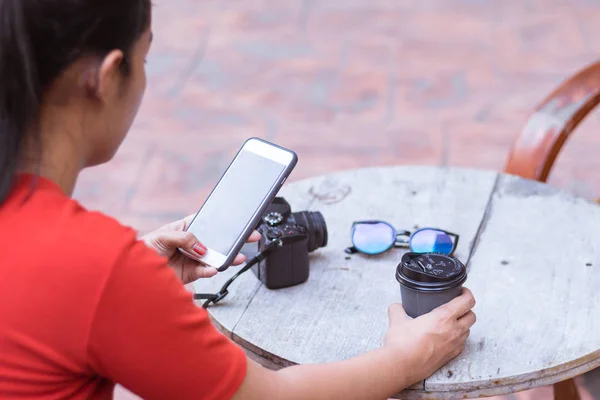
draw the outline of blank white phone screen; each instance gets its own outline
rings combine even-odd
[[[235,243],[257,210],[268,195],[271,189],[277,182],[287,166],[249,151],[242,150],[230,166],[225,175],[221,180],[201,209],[188,230],[196,236],[200,242],[209,248],[226,256],[231,251]]]

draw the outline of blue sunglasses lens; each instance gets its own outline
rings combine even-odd
[[[434,252],[448,254],[452,252],[454,246],[451,238],[447,233],[433,229],[424,229],[417,232],[411,237],[410,244],[411,251],[418,253],[425,253]]]
[[[380,222],[375,222],[371,223],[361,223],[354,225],[352,232],[352,239],[354,247],[359,251],[363,253],[372,255],[384,252],[393,246],[397,237],[394,229],[388,224]]]

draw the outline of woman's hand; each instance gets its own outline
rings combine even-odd
[[[392,305],[389,310],[390,327],[385,340],[385,347],[397,351],[404,356],[410,356],[413,375],[411,380],[413,384],[427,378],[462,352],[471,328],[476,321],[476,317],[472,310],[475,305],[475,300],[470,290],[465,288],[460,296],[430,312],[415,319],[410,318],[399,304]]]
[[[193,220],[194,214],[181,220],[168,224],[157,230],[144,235],[142,239],[148,246],[152,248],[160,255],[168,258],[169,265],[174,268],[177,274],[185,285],[186,284],[201,278],[208,278],[216,275],[218,271],[213,267],[207,267],[179,252],[177,248],[182,248],[193,254],[198,254],[199,257],[203,256],[207,250],[191,232],[184,232],[188,225]],[[241,265],[245,260],[245,255],[239,254],[233,262],[233,265]],[[254,231],[247,242],[257,242],[260,238],[260,234]]]

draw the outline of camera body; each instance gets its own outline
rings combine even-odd
[[[252,268],[253,272],[268,289],[278,289],[297,285],[305,282],[309,276],[309,254],[318,248],[326,246],[328,236],[325,221],[321,213],[304,211],[292,213],[291,208],[287,201],[281,197],[276,197],[267,209],[257,228],[262,236],[258,244],[258,251],[262,252],[267,245],[274,241],[279,241],[280,245],[268,253],[265,259]]]

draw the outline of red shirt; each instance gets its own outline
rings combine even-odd
[[[26,199],[35,180],[32,176],[21,176],[10,195],[0,208],[0,398],[37,399],[59,398],[90,399],[111,399],[116,381],[145,399],[229,399],[239,388],[246,374],[246,359],[242,350],[214,328],[205,311],[194,304],[192,298],[165,260],[136,238],[136,232],[99,213],[90,212],[68,197],[51,181],[40,178],[33,193]]]

